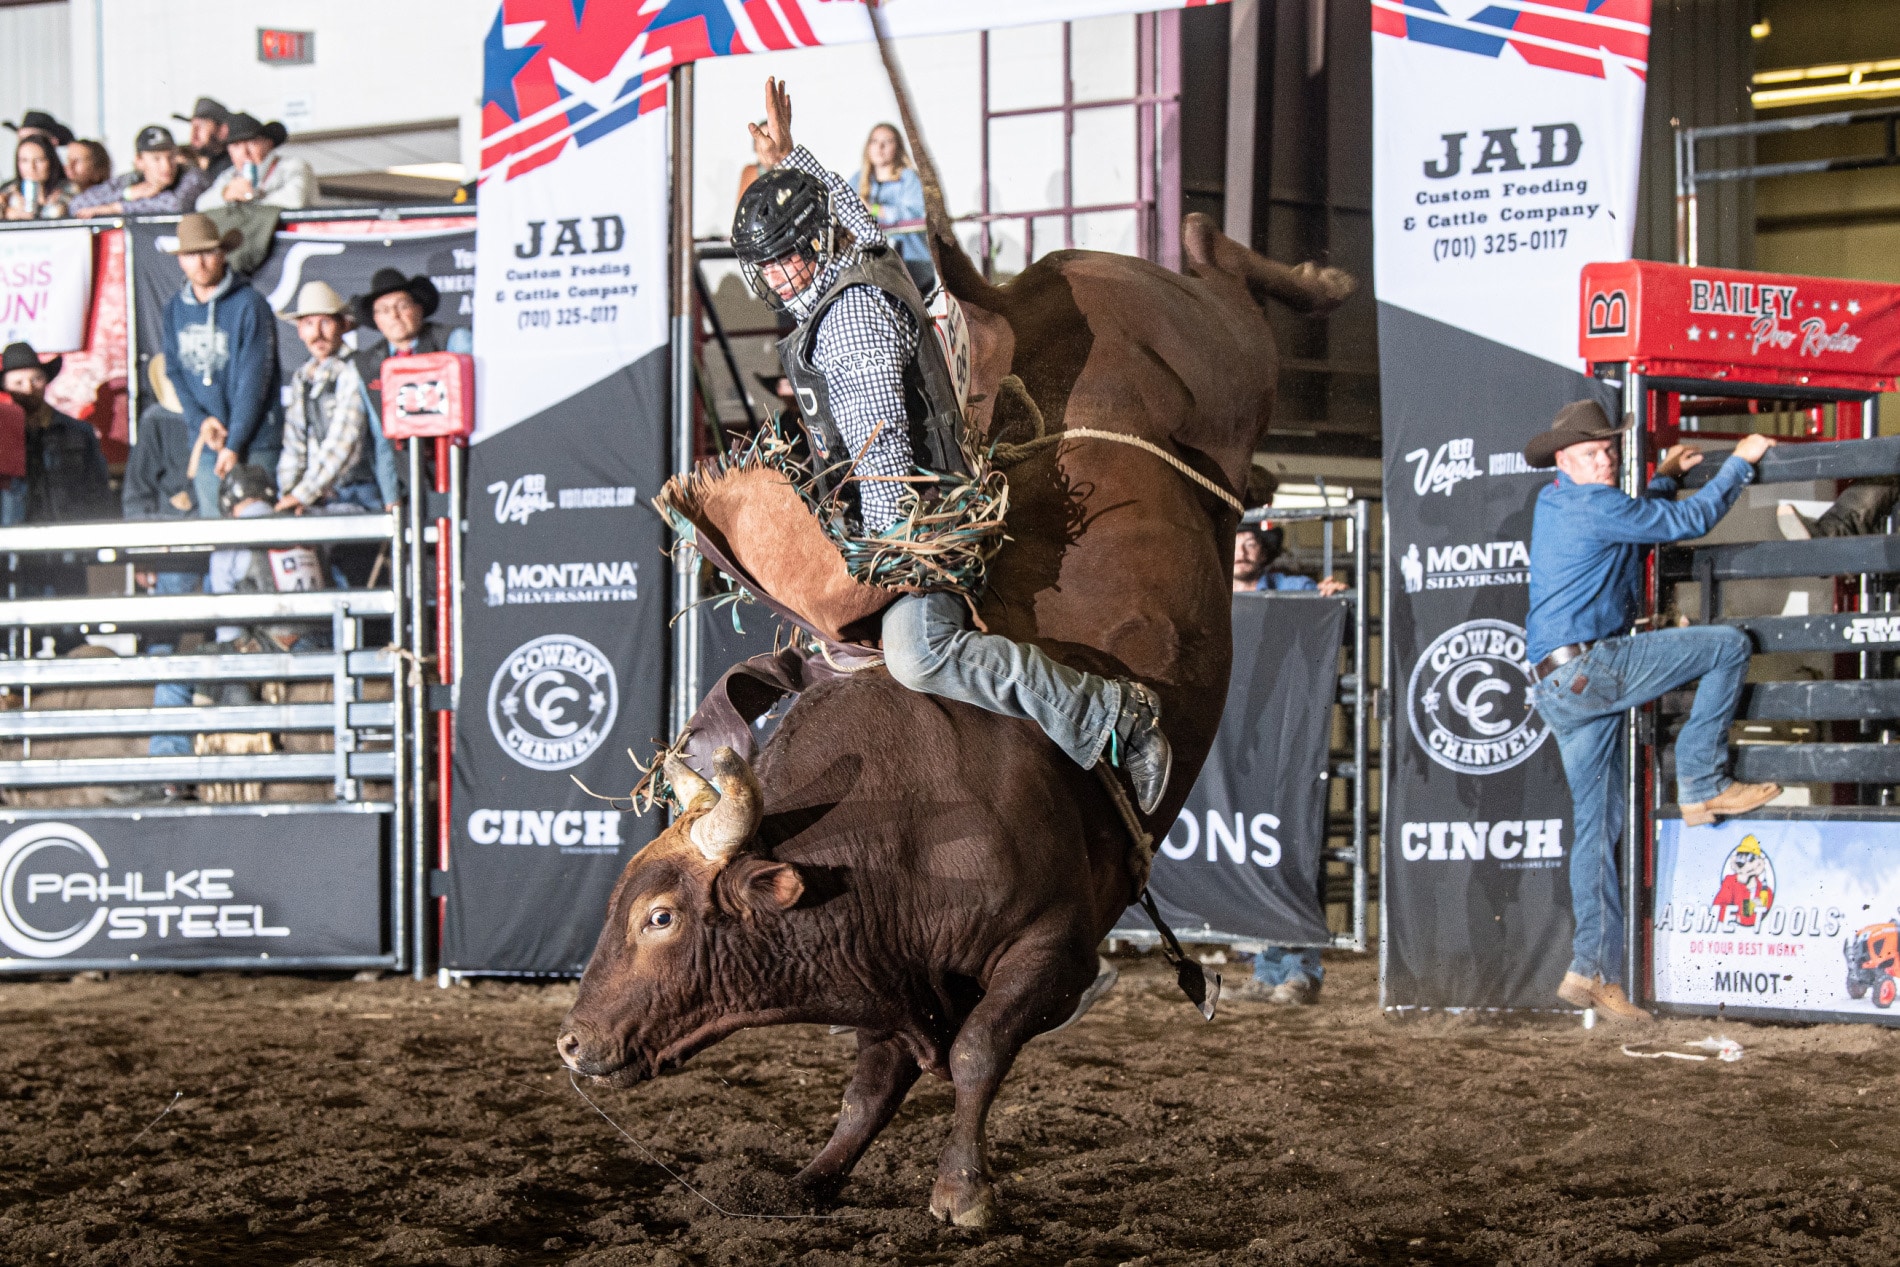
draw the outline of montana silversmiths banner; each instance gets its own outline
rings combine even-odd
[[[1685,828],[1678,818],[1658,822],[1653,920],[1653,998],[1686,1011],[1810,1020],[1870,1020],[1900,1025],[1900,829],[1900,822],[1776,819],[1730,820],[1713,826]]]
[[[1597,392],[1578,355],[1579,272],[1585,263],[1628,258],[1633,227],[1647,51],[1648,0],[1517,7],[1474,0],[1373,3],[1375,284],[1379,322],[1386,497],[1391,718],[1382,891],[1386,946],[1382,1001],[1386,1007],[1557,1008],[1554,992],[1570,960],[1572,923],[1567,875],[1572,815],[1557,746],[1530,702],[1524,631],[1533,500],[1549,476],[1526,468],[1520,450],[1566,404]]]
[[[661,94],[642,110],[602,120],[549,161],[489,177],[478,200],[475,303],[478,424],[468,456],[463,668],[458,701],[444,967],[470,972],[579,973],[592,950],[612,885],[629,857],[663,824],[663,815],[625,816],[576,784],[623,797],[639,776],[627,751],[649,756],[664,739],[669,568],[661,519],[649,504],[669,472],[667,368],[667,118]]]
[[[256,812],[178,813],[148,810],[139,814],[10,814],[0,821],[0,969],[31,971],[178,966],[248,966],[300,960],[368,960],[385,954],[386,815],[356,812]]]
[[[1329,748],[1342,635],[1351,603],[1344,599],[1282,594],[1241,594],[1233,600],[1234,657],[1225,711],[1211,752],[1178,818],[1157,846],[1149,887],[1164,920],[1177,932],[1204,929],[1285,945],[1330,945],[1321,890],[1329,771]],[[1124,913],[1117,925],[1133,931],[1153,928],[1145,912],[1137,905]]]

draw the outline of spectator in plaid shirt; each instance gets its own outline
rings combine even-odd
[[[360,513],[382,509],[382,499],[375,476],[364,383],[342,338],[349,321],[347,302],[326,282],[314,281],[302,285],[293,309],[278,316],[294,323],[310,357],[291,377],[290,405],[285,422],[283,448],[277,464],[277,484],[282,493],[275,507],[278,512]]]

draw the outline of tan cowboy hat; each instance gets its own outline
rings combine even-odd
[[[1522,452],[1527,464],[1534,468],[1548,468],[1554,466],[1556,452],[1570,445],[1618,436],[1630,428],[1634,419],[1627,419],[1619,426],[1611,423],[1600,404],[1593,400],[1570,403],[1558,413],[1550,429],[1527,443]]]
[[[161,251],[175,255],[220,249],[228,253],[236,250],[244,239],[240,229],[233,228],[220,235],[215,222],[208,216],[201,213],[186,214],[180,221],[176,239],[170,247],[160,246]]]
[[[169,413],[183,414],[181,402],[168,374],[165,355],[161,352],[153,355],[147,363],[147,379],[156,400]]]
[[[278,313],[279,318],[293,323],[304,316],[317,315],[327,315],[339,317],[345,324],[349,324],[349,304],[326,282],[318,280],[304,283],[298,291],[295,304],[289,309]]]

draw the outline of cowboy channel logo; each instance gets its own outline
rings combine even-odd
[[[1446,630],[1431,643],[1413,668],[1408,687],[1408,719],[1415,738],[1437,764],[1461,774],[1484,775],[1510,769],[1528,759],[1548,737],[1549,728],[1531,705],[1531,686],[1524,631],[1519,625],[1489,618],[1468,621]]]
[[[580,764],[602,746],[613,726],[618,710],[617,680],[608,659],[591,643],[568,634],[547,634],[522,644],[506,657],[492,679],[488,699],[488,718],[495,739],[517,763],[535,770],[558,771]]]
[[[164,942],[174,939],[242,939],[290,937],[290,928],[269,925],[262,905],[233,902],[232,869],[208,867],[165,872],[162,879],[129,869],[114,877],[108,855],[90,834],[66,822],[38,822],[21,827],[0,841],[0,943],[14,954],[35,959],[60,959],[84,948],[103,932],[108,941]]]

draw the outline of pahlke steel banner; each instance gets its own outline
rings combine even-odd
[[[1520,450],[1566,404],[1595,392],[1578,355],[1578,287],[1583,264],[1629,257],[1635,205],[1649,20],[1648,0],[1583,0],[1505,7],[1484,0],[1374,0],[1375,287],[1379,323],[1387,521],[1388,636],[1392,714],[1382,880],[1386,1007],[1549,1008],[1569,959],[1572,924],[1567,877],[1572,815],[1557,746],[1531,703],[1524,633],[1532,504],[1548,475],[1526,469]]]

